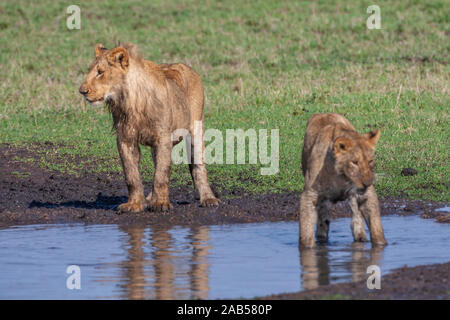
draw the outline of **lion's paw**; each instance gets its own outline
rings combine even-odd
[[[215,207],[219,206],[220,200],[214,197],[210,197],[212,198],[208,198],[201,201],[201,206],[204,207]]]
[[[167,212],[174,207],[168,202],[170,201],[150,201],[148,205],[148,207],[149,211],[156,212]]]
[[[135,213],[144,211],[144,206],[142,202],[134,201],[132,202],[130,202],[124,203],[118,206],[117,211],[118,209],[118,213],[124,213],[128,212]]]

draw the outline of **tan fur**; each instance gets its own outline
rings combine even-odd
[[[95,49],[95,59],[84,82],[80,87],[80,91],[91,104],[106,102],[113,117],[113,125],[117,134],[117,144],[122,163],[129,194],[129,201],[119,206],[119,211],[141,212],[147,205],[152,211],[167,211],[171,206],[169,200],[169,182],[171,170],[171,154],[173,145],[181,141],[183,137],[172,143],[171,134],[178,129],[186,129],[192,138],[188,146],[192,150],[195,139],[194,120],[203,123],[204,118],[203,114],[204,100],[201,77],[189,67],[181,63],[158,65],[142,58],[136,46],[128,44],[109,50],[98,44]],[[189,165],[194,184],[199,192],[202,206],[218,205],[219,201],[213,194],[208,182],[206,170],[202,155],[202,160]],[[140,153],[139,144],[151,147],[155,169],[152,192],[145,198],[139,171]],[[204,151],[203,135],[204,131],[202,126],[200,141],[203,156]]]
[[[332,113],[325,114],[315,114],[308,120],[302,154],[302,170],[305,177],[305,187],[300,200],[300,245],[308,247],[315,247],[314,228],[317,223],[316,238],[320,241],[327,241],[329,226],[328,209],[326,204],[327,200],[334,202],[349,199],[352,212],[352,221],[351,225],[354,241],[366,241],[366,235],[364,229],[363,217],[366,222],[370,231],[372,245],[385,245],[386,242],[380,219],[380,213],[378,199],[373,185],[374,149],[380,135],[380,130],[375,130],[363,135],[357,133],[352,125],[347,119],[340,115]]]

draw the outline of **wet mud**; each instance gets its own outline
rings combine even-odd
[[[177,187],[172,186],[170,190],[173,209],[168,213],[143,212],[118,214],[117,206],[127,200],[127,190],[122,173],[89,173],[79,176],[48,170],[39,166],[39,155],[31,148],[0,144],[0,226],[32,224],[78,222],[92,224],[146,224],[172,226],[212,225],[216,224],[260,222],[297,220],[298,214],[299,196],[298,192],[287,192],[276,194],[250,195],[240,189],[229,192],[223,192],[219,195],[222,202],[218,208],[202,208],[196,198],[192,185]],[[385,198],[380,200],[381,211],[382,215],[397,214],[401,215],[420,214],[425,218],[431,218],[441,222],[450,222],[450,213],[436,210],[449,204],[400,199]],[[346,202],[331,205],[331,218],[350,217],[350,208]],[[55,146],[50,143],[39,145],[39,154],[45,154],[45,148],[54,150]],[[150,191],[151,181],[145,181],[146,192]],[[63,161],[79,161],[76,159],[67,159]],[[214,190],[214,180],[212,186]]]

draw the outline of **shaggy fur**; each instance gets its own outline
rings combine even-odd
[[[211,191],[204,162],[203,121],[204,98],[200,75],[182,63],[158,65],[142,58],[136,46],[128,43],[109,50],[99,44],[95,47],[95,59],[84,82],[80,87],[80,92],[93,106],[105,101],[113,117],[113,126],[117,135],[117,145],[121,159],[129,194],[129,202],[119,205],[119,211],[139,212],[147,207],[153,211],[166,211],[171,207],[169,199],[169,182],[171,171],[171,154],[173,145],[181,141],[186,136],[181,136],[176,141],[172,141],[172,133],[178,129],[185,129],[193,138],[187,142],[193,158],[194,152],[194,141],[201,141],[201,159],[189,165],[194,184],[199,192],[202,206],[218,205],[219,201]],[[155,169],[152,192],[145,198],[139,170],[139,164],[141,155],[139,145],[151,146]],[[200,132],[194,132],[194,125],[196,121],[202,124]]]
[[[308,120],[302,154],[302,168],[305,179],[305,187],[300,200],[300,245],[308,247],[315,247],[314,230],[317,223],[316,238],[320,241],[328,241],[329,222],[326,200],[334,202],[349,199],[352,212],[351,230],[355,241],[366,241],[363,218],[366,222],[370,231],[372,245],[385,245],[386,242],[380,219],[380,213],[378,199],[373,185],[374,149],[380,135],[380,130],[375,130],[363,135],[357,133],[352,125],[347,119],[340,115],[332,113],[314,115]]]

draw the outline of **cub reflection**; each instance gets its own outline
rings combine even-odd
[[[302,284],[302,288],[306,290],[318,288],[318,286],[327,285],[331,283],[334,277],[331,273],[331,270],[337,275],[342,269],[351,274],[351,281],[355,282],[367,279],[369,275],[366,272],[369,265],[378,265],[383,251],[383,247],[373,247],[366,250],[364,243],[356,242],[351,244],[349,257],[342,258],[335,262],[330,267],[330,261],[336,261],[329,256],[333,253],[328,245],[321,245],[314,248],[300,248],[300,262],[302,269],[301,276]],[[337,254],[343,254],[341,252]]]

